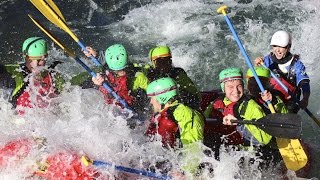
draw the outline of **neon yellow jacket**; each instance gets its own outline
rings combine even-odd
[[[237,130],[242,134],[245,139],[254,143],[255,143],[255,139],[256,140],[261,144],[265,145],[269,143],[272,138],[273,137],[260,129],[256,126],[252,125],[246,125],[248,124],[244,125],[237,126]],[[241,102],[237,110],[237,111],[240,116],[240,118],[246,120],[251,121],[255,121],[255,120],[259,121],[259,119],[265,116],[265,114],[263,110],[253,99],[248,99],[246,107],[243,106],[245,102]],[[225,97],[223,101],[226,106],[230,104],[231,102]],[[247,109],[242,110],[242,108],[246,108]],[[254,137],[254,139],[251,138]],[[244,112],[243,114],[241,113]]]
[[[180,134],[180,138],[183,148],[182,170],[189,172],[194,175],[200,163],[200,159],[198,155],[202,153],[201,147],[201,143],[203,139],[204,125],[204,117],[198,111],[194,110],[189,107],[175,101],[170,105],[171,107],[176,106],[173,112],[174,119],[177,121],[179,128]]]

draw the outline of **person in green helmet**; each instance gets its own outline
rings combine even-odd
[[[172,61],[172,56],[170,48],[167,46],[158,46],[151,49],[149,53],[149,58],[151,62],[153,68],[150,69],[147,75],[150,81],[152,81],[161,77],[170,77],[174,79],[178,85],[179,95],[181,102],[195,109],[198,109],[200,104],[200,95],[198,89],[192,80],[188,76],[186,72],[181,68],[173,66]]]
[[[248,146],[252,145],[257,147],[257,151],[263,155],[257,155],[262,159],[268,159],[272,154],[270,156],[268,145],[273,137],[270,135],[253,125],[237,125],[230,120],[243,119],[250,121],[255,120],[259,121],[259,119],[265,116],[265,114],[261,106],[244,93],[244,88],[243,75],[241,69],[237,68],[227,68],[220,72],[219,77],[221,88],[224,93],[222,97],[215,99],[207,108],[204,113],[206,118],[216,118],[219,120],[214,124],[210,124],[211,122],[206,121],[206,126],[204,140],[204,144],[213,149],[215,153],[219,153],[219,149],[221,144],[228,146],[239,147],[238,145],[244,146]],[[216,158],[219,159],[218,154],[215,154]]]
[[[114,98],[111,93],[106,90],[102,85],[103,82],[106,81],[116,94],[120,96],[134,111],[138,112],[143,112],[145,107],[147,103],[147,99],[145,91],[148,81],[147,77],[137,68],[133,66],[133,64],[128,61],[128,54],[125,48],[122,44],[114,44],[106,49],[103,57],[106,63],[104,66],[102,73],[98,73],[97,76],[92,78],[92,81],[98,88],[102,93],[104,97],[106,104],[111,104],[115,103],[120,106],[120,103],[114,102]],[[91,56],[97,56],[97,52],[90,47],[86,47],[88,51],[84,54],[89,57]]]
[[[273,106],[276,113],[288,113],[288,109],[283,100],[282,97],[281,93],[277,91],[272,89],[270,86],[270,70],[267,68],[260,66],[255,66],[254,69],[263,87],[266,89],[264,93],[261,93],[258,85],[250,68],[249,70],[248,68],[246,76],[247,84],[248,95],[256,101],[262,108],[266,114],[271,114],[271,112],[267,103],[269,100]],[[274,136],[268,145],[270,154],[272,154],[272,160],[268,159],[270,162],[271,160],[273,164],[275,164],[279,163],[282,159],[281,155],[277,147],[276,140]]]
[[[204,119],[201,113],[189,107],[182,103],[178,99],[178,89],[176,82],[172,78],[168,77],[164,77],[155,80],[150,83],[147,87],[147,94],[150,99],[150,103],[153,108],[154,115],[150,122],[146,132],[146,135],[152,140],[157,133],[162,137],[162,142],[164,147],[169,148],[175,148],[173,149],[182,148],[187,150],[185,156],[188,157],[185,164],[189,165],[181,168],[188,172],[194,173],[200,164],[195,153],[199,153],[202,151],[199,149],[199,142],[202,142],[203,138]]]
[[[268,107],[267,102],[270,101],[274,107],[276,113],[288,113],[288,110],[285,104],[281,98],[281,96],[278,91],[275,91],[270,88],[270,72],[268,68],[265,68],[261,66],[255,66],[254,68],[261,82],[262,86],[266,89],[264,93],[261,93],[258,85],[251,70],[252,69],[248,69],[246,77],[247,83],[247,89],[249,94],[263,109],[266,114],[270,114],[271,112]]]
[[[24,114],[23,108],[27,108],[40,107],[40,108],[47,107],[49,103],[49,99],[56,96],[63,88],[64,81],[61,75],[54,70],[54,67],[62,62],[56,61],[49,67],[45,67],[48,55],[48,51],[47,42],[41,37],[30,37],[23,42],[22,49],[24,63],[16,64],[9,64],[5,66],[7,72],[10,73],[12,78],[14,78],[15,84],[12,92],[10,97],[10,101],[13,105],[13,107],[17,107],[19,113]]]

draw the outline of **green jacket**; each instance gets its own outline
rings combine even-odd
[[[276,92],[271,91],[273,97],[272,100],[271,104],[272,104],[276,113],[288,113],[288,109],[287,107],[279,95],[278,96]],[[266,114],[270,114],[272,112],[269,109],[268,104],[262,100],[260,93],[257,98],[253,95],[251,95],[255,100],[263,109]]]
[[[204,120],[203,116],[198,111],[194,110],[189,107],[179,103],[176,101],[170,106],[176,106],[174,111],[173,112],[174,119],[176,120],[180,128],[180,139],[183,145],[186,145],[195,142],[203,140]]]
[[[245,95],[243,95],[243,96],[236,104],[233,108],[233,114],[236,118],[240,119],[244,119],[249,121],[258,120],[266,115],[261,106],[257,104],[254,100],[249,98]],[[252,138],[253,136],[254,138],[252,142],[255,144],[261,144],[265,145],[269,143],[272,137],[272,136],[260,129],[256,126],[252,125],[246,125],[248,124],[244,125],[237,126],[237,129],[242,135],[246,140],[251,142]],[[205,117],[210,117],[208,116],[212,113],[213,107],[213,103],[211,103],[205,111],[204,113]],[[229,101],[225,96],[223,100],[224,105],[227,106],[233,102]]]
[[[276,112],[277,113],[281,113],[285,114],[288,113],[288,109],[287,107],[280,97],[276,95],[277,96],[274,96],[272,103]]]
[[[197,111],[192,109],[189,107],[176,101],[169,106],[175,106],[173,113],[174,118],[178,124],[180,133],[180,140],[183,146],[182,161],[182,170],[194,174],[196,171],[200,163],[200,156],[202,152],[201,146],[203,138],[204,128],[204,118],[202,114]]]
[[[236,111],[237,111],[240,118],[246,120],[251,121],[255,121],[255,120],[259,121],[259,119],[265,116],[265,114],[263,110],[253,99],[249,99],[247,102],[244,101],[240,103]],[[273,137],[260,129],[256,126],[252,125],[247,125],[247,124],[243,126],[237,126],[237,130],[241,133],[246,140],[251,141],[255,144],[254,139],[252,141],[252,136],[260,143],[264,145],[268,144],[272,138]],[[227,98],[223,98],[226,105],[230,104],[231,103]],[[237,116],[238,115],[234,116],[237,117]]]

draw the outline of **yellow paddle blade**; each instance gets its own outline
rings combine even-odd
[[[288,139],[278,138],[276,139],[278,147],[283,159],[285,164],[288,170],[297,171],[302,168],[307,164],[308,160],[308,158],[304,150],[303,149],[301,144],[299,140],[297,139]]]
[[[278,138],[276,139],[279,150],[287,168],[290,170],[296,171],[300,169],[306,165],[308,160],[308,159],[301,145],[299,140],[295,139],[286,139]],[[225,5],[224,5],[217,9],[217,13],[222,13],[226,18],[227,16],[226,20],[231,31],[235,29],[230,25],[231,23],[226,13],[227,6]],[[272,104],[268,102],[268,105],[272,113],[276,113]],[[248,65],[252,65],[250,61],[247,61]],[[241,42],[240,44],[239,42],[239,47],[242,46]],[[236,34],[234,38],[238,38]]]
[[[77,42],[79,41],[79,40],[70,29],[67,25],[66,22],[61,13],[60,10],[58,10],[59,12],[54,11],[59,8],[54,4],[55,3],[51,0],[30,0],[30,1],[46,18],[54,24],[66,32]],[[61,16],[58,15],[61,14]]]
[[[54,0],[45,0],[53,10],[55,12],[56,12],[59,17],[65,22],[66,22],[66,21],[61,12],[57,6],[53,1]]]
[[[62,15],[60,9],[58,14],[58,12],[56,12],[56,9],[58,9],[56,5],[54,5],[54,8],[50,6],[55,3],[52,2],[54,1],[50,1],[50,5],[46,0],[30,0],[30,1],[45,17],[50,21],[56,25],[60,27],[60,21],[66,22],[63,16]],[[59,19],[60,20],[58,22],[57,20]],[[60,12],[60,16],[59,14]]]
[[[64,46],[54,37],[53,36],[46,28],[37,21],[29,14],[28,15],[29,17],[41,30],[48,36],[58,45],[65,51],[69,54],[68,55],[74,58],[76,57],[75,53],[74,53],[70,50]]]

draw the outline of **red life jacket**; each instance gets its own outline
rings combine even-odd
[[[116,94],[122,98],[129,106],[133,105],[134,99],[134,97],[130,95],[130,87],[128,87],[129,82],[127,75],[121,77],[113,75],[113,73],[108,73],[107,77],[108,81],[108,83]],[[113,104],[114,102],[114,98],[111,93],[106,90],[103,86],[100,86],[99,90],[104,94],[104,99],[107,104]],[[118,102],[116,102],[116,104],[121,106],[122,107],[120,103]]]
[[[169,112],[173,109],[168,109],[171,107],[164,109],[161,113],[154,116],[152,118],[145,134],[148,136],[154,136],[155,134],[159,134],[162,138],[162,142],[164,147],[169,147],[173,148],[177,146],[178,144],[177,139],[179,136],[179,129],[178,125],[175,121],[172,114]]]
[[[216,133],[222,136],[223,135],[228,135],[223,138],[223,140],[224,144],[231,145],[236,145],[244,143],[242,135],[236,130],[236,126],[226,125],[222,124],[222,118],[227,115],[230,114],[236,117],[234,108],[239,104],[238,102],[234,102],[225,107],[225,105],[222,97],[221,97],[214,101],[212,115],[211,113],[210,118],[216,118],[221,121],[220,122],[219,124],[210,125],[210,124],[206,122],[205,129],[206,133]]]
[[[29,83],[28,87],[24,89],[24,91],[17,99],[17,107],[25,107],[32,108],[35,106],[40,108],[44,108],[48,106],[49,104],[49,99],[54,97],[55,96],[57,91],[53,84],[52,76],[49,72],[45,77],[40,80],[33,79],[29,79]],[[20,110],[19,109],[19,114],[24,114],[24,111]],[[32,98],[36,97],[36,102],[32,102]]]
[[[282,88],[273,77],[272,79],[271,77],[270,82],[270,86],[275,90],[280,92],[284,98],[281,99],[283,99],[285,103],[289,100],[291,99],[291,95]],[[291,94],[296,94],[296,87],[287,81],[283,78],[282,77],[278,77],[279,80],[288,88],[289,92],[293,93]]]

